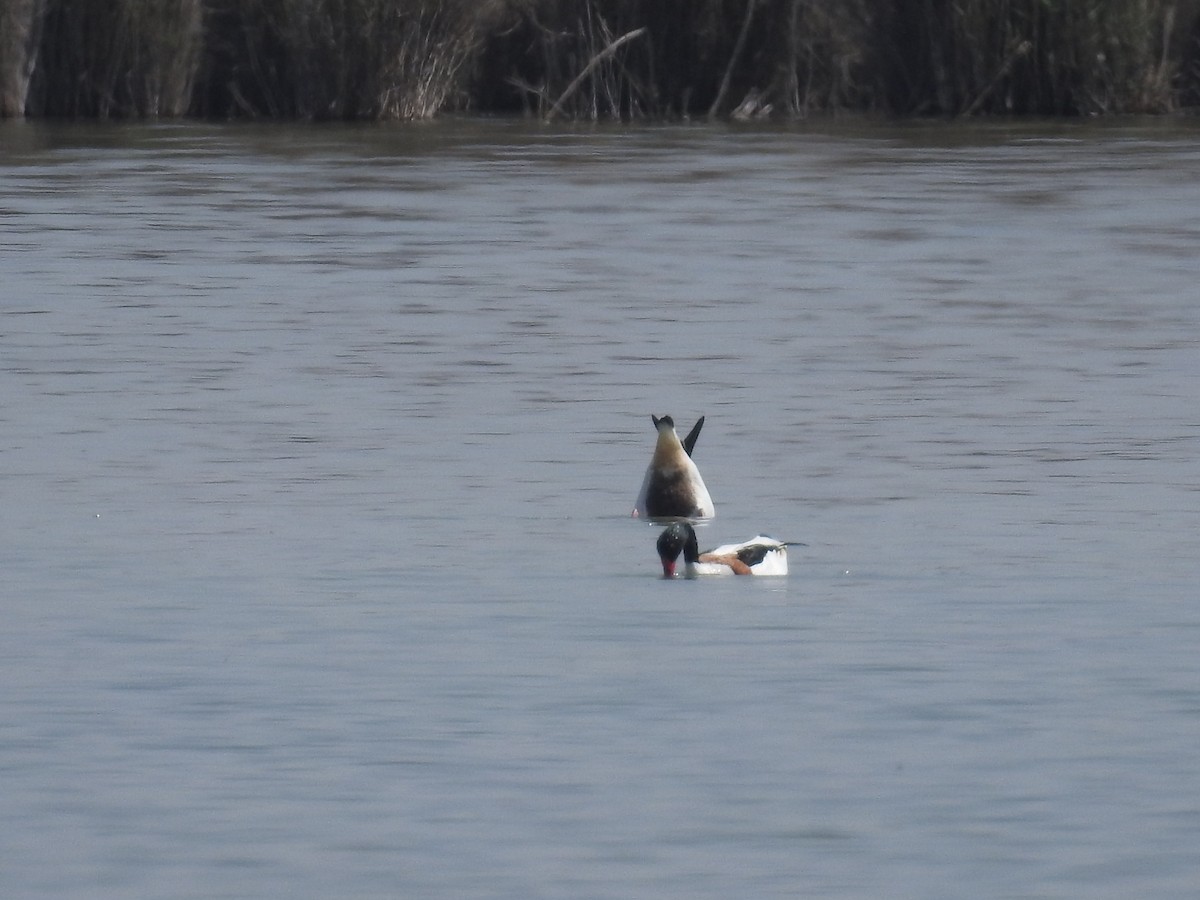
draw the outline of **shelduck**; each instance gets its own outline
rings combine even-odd
[[[688,523],[673,523],[662,532],[657,541],[657,548],[662,564],[664,577],[675,577],[677,559],[682,552],[685,562],[684,574],[688,577],[707,575],[786,575],[788,571],[787,550],[788,543],[761,535],[741,543],[724,545],[703,553],[699,552],[695,529]]]
[[[658,435],[652,459],[647,469],[632,513],[633,517],[656,519],[684,518],[688,519],[709,518],[715,515],[715,508],[699,471],[691,457],[694,446],[704,422],[704,417],[700,418],[682,442],[677,436],[672,418],[668,415],[658,417],[651,415]]]

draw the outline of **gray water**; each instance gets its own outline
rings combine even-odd
[[[825,124],[791,131],[698,126],[556,130],[518,123],[450,121],[409,128],[138,126],[117,129],[7,123],[0,132],[0,896],[15,898],[1074,898],[1195,897],[1200,889],[1200,406],[1200,130],[1192,124],[905,126]],[[798,542],[787,579],[661,580],[650,527],[627,518],[654,440],[650,413],[708,419],[695,454],[718,508],[701,541],[715,544],[761,531]]]

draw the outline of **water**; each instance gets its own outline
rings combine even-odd
[[[826,125],[796,130],[701,127],[550,129],[514,123],[452,121],[412,128],[6,125],[0,132],[0,571],[0,860],[0,893],[7,897],[1016,898],[1193,897],[1200,886],[1200,610],[1196,605],[1200,421],[1195,398],[1199,328],[1200,146],[1193,123],[943,126]],[[695,454],[718,508],[701,541],[739,540],[760,530],[795,541],[790,578],[666,583],[656,577],[655,530],[627,520],[654,439],[649,413],[709,417]]]

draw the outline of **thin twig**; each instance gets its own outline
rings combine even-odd
[[[603,60],[614,54],[619,47],[631,40],[644,34],[647,30],[644,26],[625,34],[613,41],[593,57],[575,79],[571,82],[545,116],[545,121],[549,122],[555,115],[559,113],[566,100],[577,90],[589,75]]]
[[[1022,40],[1006,59],[991,81],[960,114],[960,117],[970,117],[981,107],[988,97],[999,84],[1010,72],[1016,60],[1028,54],[1032,48],[1032,43],[1028,40]]]
[[[746,12],[739,35],[724,74],[717,94],[707,113],[710,119],[716,116],[728,91],[733,71],[744,49],[747,39],[754,11],[758,0],[747,0]]]

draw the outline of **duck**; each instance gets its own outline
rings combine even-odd
[[[651,417],[657,432],[657,441],[631,516],[655,520],[670,519],[705,519],[715,516],[715,508],[699,470],[691,458],[695,444],[705,420],[702,415],[682,442],[676,433],[673,418],[667,414],[659,418],[652,413]]]
[[[670,525],[661,533],[657,541],[657,547],[665,578],[675,577],[678,558],[682,552],[685,562],[685,576],[690,578],[705,575],[748,575],[771,576],[786,575],[788,571],[787,547],[789,543],[760,534],[742,543],[722,545],[704,553],[699,552],[695,530],[690,523],[678,522]]]

